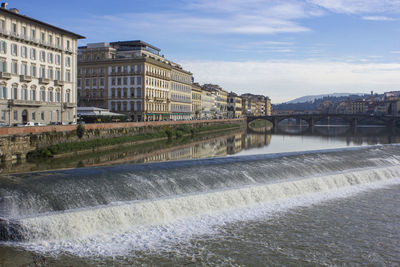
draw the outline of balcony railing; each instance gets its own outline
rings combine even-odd
[[[19,100],[14,99],[10,100],[10,105],[13,106],[41,106],[45,104],[44,102],[40,101],[23,100]]]
[[[20,82],[31,82],[33,78],[30,76],[24,75],[20,75]]]
[[[0,72],[0,79],[7,80],[11,79],[12,75],[11,73],[4,72]]]

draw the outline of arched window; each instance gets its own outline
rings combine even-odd
[[[68,89],[65,94],[65,101],[66,103],[70,103],[71,99],[71,91]]]

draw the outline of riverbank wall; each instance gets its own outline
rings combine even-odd
[[[27,154],[31,151],[57,144],[64,143],[68,143],[124,136],[134,136],[140,134],[148,134],[155,133],[169,129],[174,129],[184,125],[194,128],[206,127],[208,126],[230,124],[239,124],[246,128],[246,119],[240,119],[208,120],[184,121],[171,121],[149,122],[106,123],[90,124],[83,125],[85,130],[80,138],[77,133],[77,125],[24,127],[20,127],[0,128],[0,158],[2,162],[12,160],[25,159]]]

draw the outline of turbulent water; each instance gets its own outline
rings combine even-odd
[[[393,214],[374,204],[372,211],[379,214],[374,216],[364,207],[356,207],[353,213],[329,213],[319,204],[316,215],[328,221],[326,225],[326,233],[320,229],[320,222],[309,210],[297,214],[288,212],[317,204],[355,196],[361,192],[389,190],[394,199],[389,199],[385,205],[393,206],[399,194],[400,174],[400,145],[378,145],[378,146],[244,156],[144,164],[132,164],[74,170],[56,171],[5,176],[0,181],[0,239],[4,247],[32,251],[37,255],[45,255],[60,262],[77,262],[81,259],[87,259],[86,264],[153,264],[167,263],[172,264],[248,265],[276,264],[280,262],[277,254],[281,253],[282,265],[298,262],[304,264],[320,264],[349,263],[355,258],[354,264],[375,263],[394,265],[399,262],[399,209],[392,210]],[[360,244],[355,241],[345,246],[357,246],[348,251],[347,260],[334,259],[334,253],[320,251],[312,256],[310,251],[298,254],[306,245],[311,251],[313,240],[323,246],[343,249],[343,237],[333,235],[352,235],[359,230],[357,225],[347,233],[344,229],[353,221],[362,221],[364,217],[374,217],[375,222],[364,222],[386,237],[387,255],[381,253],[363,258],[356,255],[357,251],[370,250],[363,242],[380,242],[373,232],[364,233]],[[303,219],[303,224],[293,230],[289,237],[275,222],[289,224],[279,218],[282,211],[294,221]],[[317,228],[321,231],[322,238],[304,236],[307,230],[314,236]],[[250,255],[249,247],[255,248],[254,257]],[[280,238],[286,238],[287,242],[280,243]],[[386,225],[384,230],[379,229],[380,224]]]

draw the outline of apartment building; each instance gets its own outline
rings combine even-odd
[[[236,93],[232,92],[228,94],[227,113],[228,118],[238,118],[242,117],[242,99]]]
[[[182,67],[174,63],[171,70],[171,89],[170,87],[171,95],[171,120],[190,120],[192,115],[192,74],[189,72],[182,69]]]
[[[217,115],[217,104],[216,106],[217,98],[216,93],[215,91],[211,91],[204,88],[202,88],[201,102],[202,108],[202,118],[205,119],[215,119]]]
[[[76,98],[77,40],[85,37],[21,14],[16,8],[7,9],[7,3],[2,3],[0,10],[0,120],[10,125],[29,122],[56,123],[71,123],[76,121]]]
[[[158,121],[170,119],[174,116],[190,117],[191,111],[191,88],[192,74],[184,70],[177,64],[165,58],[160,53],[160,49],[143,41],[138,40],[134,41],[123,41],[107,43],[94,43],[79,48],[78,63],[78,84],[79,106],[94,106],[108,109],[113,112],[125,114],[133,121]],[[174,106],[172,106],[172,94],[174,98]]]
[[[201,101],[202,91],[201,86],[197,83],[193,83],[192,86],[192,119],[201,119],[202,117],[202,105]]]

